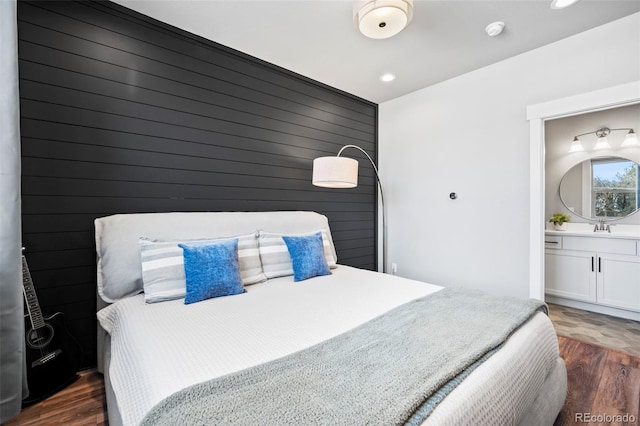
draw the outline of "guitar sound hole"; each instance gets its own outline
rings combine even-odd
[[[39,328],[35,330],[31,328],[26,334],[26,342],[28,346],[34,349],[39,349],[43,348],[49,344],[53,338],[54,334],[54,331],[51,325],[45,324],[44,326]]]

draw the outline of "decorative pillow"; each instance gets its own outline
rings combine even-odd
[[[198,244],[194,245],[181,244],[177,245],[184,250],[184,265],[186,280],[186,292],[184,303],[189,304],[216,297],[235,295],[245,292],[240,275],[238,255],[238,240],[234,239],[207,245]]]
[[[276,277],[294,275],[292,260],[287,247],[282,237],[287,234],[271,233],[260,230],[259,243],[259,251],[263,270],[266,277],[270,279]],[[324,256],[329,267],[334,270],[337,266],[326,231],[322,230],[308,233],[296,234],[290,234],[287,236],[309,236],[321,231]]]
[[[288,249],[292,261],[293,269],[294,281],[301,281],[318,276],[330,275],[331,273],[324,254],[322,232],[318,232],[309,236],[284,236],[282,237]]]
[[[163,241],[140,238],[139,242],[145,302],[152,303],[176,299],[185,297],[186,285],[183,251],[177,244],[198,245],[205,245],[230,239],[217,239],[172,241]],[[238,255],[241,278],[244,285],[248,285],[262,282],[267,279],[262,270],[256,234],[250,234],[237,237],[238,243]]]

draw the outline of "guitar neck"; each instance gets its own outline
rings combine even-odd
[[[39,304],[33,283],[27,263],[25,256],[22,254],[22,264],[23,286],[23,292],[28,311],[29,316],[33,329],[35,330],[45,326],[44,319]]]

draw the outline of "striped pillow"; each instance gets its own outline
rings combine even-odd
[[[292,260],[287,247],[282,237],[285,236],[309,236],[318,232],[322,232],[322,240],[324,253],[328,266],[334,270],[337,266],[329,241],[326,230],[322,229],[323,230],[300,234],[291,234],[271,233],[260,230],[259,241],[259,251],[263,269],[265,275],[268,279],[273,278],[292,275],[294,274]]]
[[[204,245],[238,238],[238,254],[241,280],[244,286],[265,281],[267,278],[263,272],[258,247],[257,235],[254,233],[235,237],[200,240],[166,241],[149,239],[143,237],[139,238],[143,285],[146,304],[182,298],[186,296],[186,279],[184,267],[184,257],[183,250],[177,244]]]

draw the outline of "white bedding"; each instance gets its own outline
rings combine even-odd
[[[437,286],[339,265],[332,275],[294,283],[292,277],[283,277],[247,287],[246,294],[213,299],[189,305],[180,300],[145,305],[143,295],[128,297],[98,312],[99,323],[111,335],[111,361],[108,373],[124,425],[136,425],[153,406],[176,391],[189,385],[266,362],[305,348],[349,330],[397,306],[441,289]],[[547,375],[554,368],[558,357],[557,340],[551,322],[540,312],[516,332],[502,349],[476,370],[441,403],[427,420],[425,424],[502,423],[515,423],[537,396]]]

